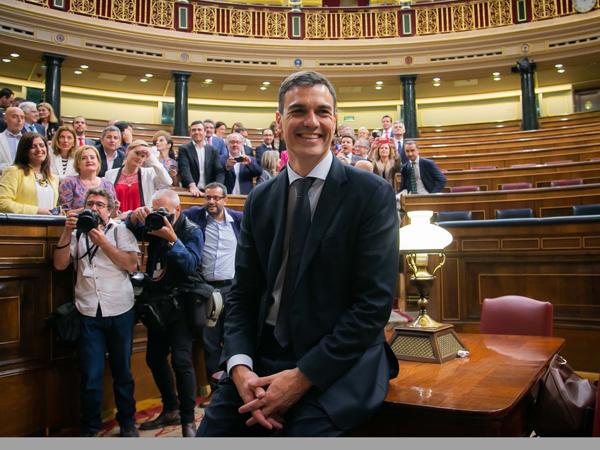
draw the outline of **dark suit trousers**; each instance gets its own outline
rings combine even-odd
[[[219,387],[215,392],[198,429],[197,437],[238,437],[242,436],[259,437],[273,436],[290,437],[316,436],[325,437],[343,436],[345,432],[335,426],[317,400],[319,393],[316,388],[312,388],[284,415],[285,421],[282,431],[270,431],[259,425],[249,427],[244,424],[252,416],[248,414],[239,414],[238,409],[243,403],[232,380],[228,377],[224,377],[219,383]],[[273,327],[266,325],[257,354],[262,355],[254,361],[254,371],[260,376],[266,376],[284,370],[296,367],[295,361],[290,359],[291,351],[281,348],[273,336]]]

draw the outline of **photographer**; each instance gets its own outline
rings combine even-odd
[[[141,314],[142,321],[148,327],[148,335],[146,359],[162,397],[163,409],[161,413],[156,419],[141,424],[140,429],[148,430],[181,423],[183,437],[195,437],[194,415],[196,387],[195,374],[192,361],[192,344],[194,337],[194,331],[189,323],[186,311],[186,300],[179,294],[183,286],[193,286],[204,283],[198,272],[203,245],[203,234],[199,227],[182,215],[180,209],[180,200],[176,192],[168,189],[156,191],[152,198],[152,208],[140,207],[131,212],[126,221],[127,227],[132,230],[139,240],[148,240],[148,258],[146,266],[147,280],[143,286],[143,293],[137,298],[141,305],[155,302],[160,313],[162,326],[154,325]],[[175,393],[173,376],[168,364],[168,354],[171,353],[171,362],[177,386],[177,397]]]
[[[228,194],[241,195],[246,195],[253,189],[252,179],[261,175],[263,168],[259,165],[254,157],[244,154],[244,139],[242,135],[238,133],[231,133],[226,139],[227,148],[229,152],[227,157],[221,157],[221,161],[225,171],[225,177],[224,184],[227,188]]]
[[[114,196],[103,188],[88,189],[85,201],[85,210],[80,214],[69,212],[64,228],[54,252],[54,267],[58,270],[65,270],[73,260],[77,276],[75,287],[75,305],[81,316],[79,355],[81,371],[81,436],[93,437],[98,435],[101,429],[101,408],[105,355],[108,351],[113,383],[117,413],[116,418],[120,426],[120,435],[124,437],[139,437],[135,424],[134,382],[131,372],[131,360],[133,336],[133,329],[135,322],[133,290],[127,273],[136,269],[139,249],[137,241],[131,232],[122,224],[118,225],[109,218],[115,206]]]

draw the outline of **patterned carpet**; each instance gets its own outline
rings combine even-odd
[[[159,398],[142,401],[137,403],[136,423],[138,427],[142,423],[153,419],[162,411],[162,406]],[[181,437],[181,425],[175,425],[160,429],[144,431],[139,430],[141,437]],[[119,428],[118,424],[114,418],[115,411],[112,411],[103,423],[103,425],[100,437],[119,437]],[[204,407],[197,406],[195,410],[195,424],[198,426],[204,414]],[[203,404],[207,401],[207,397],[197,397],[197,405]]]

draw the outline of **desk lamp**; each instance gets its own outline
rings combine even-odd
[[[400,253],[405,256],[410,272],[410,282],[418,290],[420,298],[418,302],[419,313],[416,319],[410,323],[395,327],[391,343],[391,347],[398,359],[425,362],[433,362],[440,363],[456,358],[458,350],[467,350],[456,334],[453,325],[438,323],[427,314],[428,298],[435,279],[435,275],[445,263],[445,255],[442,250],[452,242],[453,237],[447,230],[430,222],[433,211],[412,211],[407,213],[411,223],[400,228]],[[428,267],[430,254],[439,256],[441,260],[430,274]]]

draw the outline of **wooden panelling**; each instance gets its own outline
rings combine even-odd
[[[460,331],[477,331],[482,299],[514,294],[549,301],[554,305],[554,334],[568,340],[563,354],[577,370],[600,371],[600,358],[593,358],[589,355],[597,355],[597,346],[600,339],[600,246],[582,249],[583,242],[598,242],[600,222],[575,222],[565,219],[565,223],[556,223],[509,225],[471,222],[469,227],[448,223],[443,226],[453,234],[457,247],[447,249],[448,267],[444,267],[436,282],[436,288],[432,290],[431,303],[443,301],[442,305],[430,308],[435,319],[455,324]],[[490,247],[490,242],[502,242],[502,248]],[[441,309],[443,316],[434,314]],[[532,244],[539,241],[539,247]],[[577,345],[570,341],[571,337]]]
[[[19,296],[0,297],[0,324],[3,324],[0,328],[0,347],[4,345],[18,342],[20,338],[20,324],[19,301]]]
[[[2,241],[0,244],[0,260],[8,259],[14,262],[19,262],[28,261],[34,259],[38,259],[43,260],[45,257],[46,242],[34,242],[24,241],[18,242]]]

